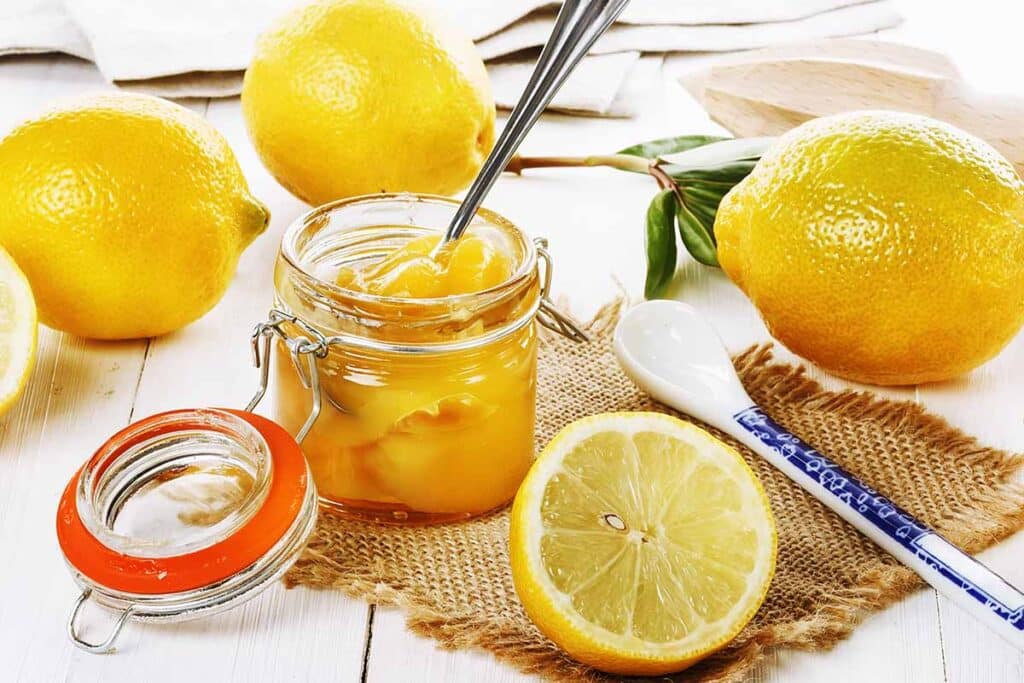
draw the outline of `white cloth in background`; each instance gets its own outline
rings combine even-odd
[[[418,0],[425,4],[429,4],[439,9],[456,22],[475,41],[495,33],[516,22],[535,10],[545,7],[552,7],[560,4],[555,0]]]
[[[674,24],[687,25],[710,24],[739,24],[789,21],[848,6],[873,1],[869,0],[632,0],[623,11],[617,22],[628,24]],[[559,0],[434,0],[434,4],[443,6],[474,39],[480,39],[498,32],[534,11],[541,9],[555,10],[560,4]]]
[[[869,33],[896,25],[901,19],[890,0],[881,0],[845,7],[794,20],[747,24],[711,24],[693,25],[679,24],[637,25],[615,24],[597,42],[591,52],[597,54],[634,50],[653,52],[685,51],[689,52],[730,51],[757,48],[800,40]],[[543,45],[553,26],[555,15],[551,13],[533,14],[498,33],[478,42],[477,46],[485,60]]]
[[[619,22],[629,24],[675,24],[686,25],[709,24],[745,24],[790,21],[852,5],[868,2],[872,0],[634,0],[625,8]]]
[[[620,52],[620,53],[588,57],[581,62],[563,85],[558,94],[562,99],[561,110],[580,113],[597,112],[610,116],[630,116],[633,112],[628,102],[620,102],[613,108],[620,85],[628,80],[631,71],[637,66],[640,56],[640,52]],[[534,65],[532,61],[495,62],[488,67],[495,99],[500,105],[508,107],[518,100],[532,72]],[[611,83],[613,87],[595,87],[601,80]]]
[[[169,97],[216,97],[237,95],[257,37],[277,16],[304,0],[0,0],[0,54],[58,51],[93,60],[105,77],[123,87]],[[552,102],[553,109],[583,114],[625,116],[631,113],[629,96],[647,87],[655,60],[640,60],[640,52],[731,50],[827,36],[869,32],[898,23],[899,18],[887,0],[632,0],[622,19],[595,47],[599,55],[586,57]],[[552,0],[418,0],[433,5],[475,39],[488,65],[497,104],[506,108],[516,103],[536,55],[508,55],[544,44],[558,3]]]
[[[87,40],[65,10],[63,0],[4,0],[0,5],[0,55],[60,52],[91,60],[92,53]]]
[[[63,0],[68,13],[85,35],[93,51],[93,60],[109,81],[137,80],[198,71],[216,72],[244,70],[251,59],[257,37],[279,16],[295,4],[295,0]]]

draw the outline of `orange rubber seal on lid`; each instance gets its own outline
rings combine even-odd
[[[103,545],[84,525],[77,510],[76,493],[81,470],[74,475],[62,494],[57,514],[57,537],[67,561],[80,573],[96,583],[111,589],[130,593],[151,595],[189,591],[221,581],[242,571],[262,557],[283,538],[296,519],[306,497],[309,484],[307,467],[300,448],[292,436],[275,422],[248,412],[229,409],[218,409],[242,419],[256,429],[267,443],[272,463],[270,486],[263,504],[239,530],[224,540],[193,552],[175,556],[155,558],[128,556]],[[160,414],[145,419],[154,421],[175,413],[188,414],[187,410]],[[166,431],[176,431],[190,425],[172,426]]]

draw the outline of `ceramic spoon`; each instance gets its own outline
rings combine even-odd
[[[708,322],[689,305],[672,301],[652,301],[641,304],[626,313],[614,333],[614,351],[627,375],[654,398],[731,435],[766,460],[942,593],[1017,647],[1024,651],[1024,594],[922,523],[775,422],[748,397],[718,336]]]

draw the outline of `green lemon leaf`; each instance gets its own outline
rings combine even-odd
[[[718,267],[717,249],[713,231],[714,211],[708,211],[706,206],[699,208],[686,204],[684,194],[684,203],[677,203],[676,212],[680,236],[684,245],[695,260],[702,264]]]
[[[676,208],[676,197],[671,189],[666,189],[655,195],[648,208],[646,218],[645,245],[647,261],[647,267],[645,287],[645,297],[649,299],[659,298],[663,295],[675,272],[677,256],[674,228]]]
[[[687,209],[700,221],[703,226],[710,226],[709,235],[713,241],[717,244],[713,229],[714,222],[718,207],[718,203],[708,204],[699,200],[690,200],[684,195],[683,201]]]
[[[636,144],[621,150],[616,154],[621,154],[644,157],[650,159],[658,158],[663,155],[681,152],[712,143],[728,139],[720,136],[696,135],[680,136],[656,139]]]
[[[700,184],[680,184],[679,189],[682,202],[699,218],[703,224],[713,226],[716,214],[722,200],[727,192],[724,188],[717,186],[708,187]],[[714,240],[713,229],[711,235]]]
[[[748,175],[753,169],[756,163],[755,161],[738,161],[727,163],[717,167],[709,166],[698,169],[685,169],[672,165],[666,165],[661,168],[672,178],[683,185],[698,183],[709,189],[716,187],[722,189],[722,195]]]
[[[707,169],[739,161],[757,161],[775,142],[777,138],[769,137],[760,137],[756,138],[743,138],[712,141],[704,145],[692,147],[676,153],[665,153],[661,158],[670,165],[685,170]]]
[[[709,186],[703,184],[699,183],[691,183],[681,187],[684,197],[688,204],[699,202],[712,207],[716,208],[723,198],[726,193],[719,186]]]

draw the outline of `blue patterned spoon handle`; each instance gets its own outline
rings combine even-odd
[[[973,614],[1017,647],[1024,651],[1024,594],[888,499],[840,467],[774,421],[757,406],[751,406],[732,416],[738,430],[728,430],[881,547],[916,572],[939,592]]]

